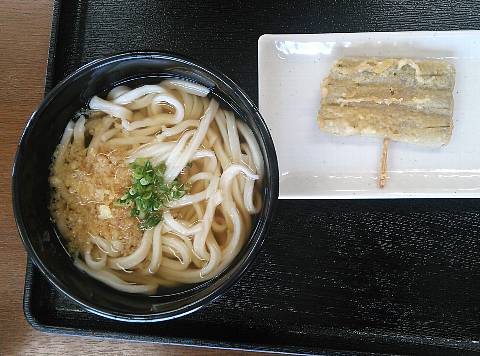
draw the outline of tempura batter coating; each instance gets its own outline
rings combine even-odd
[[[383,137],[414,144],[433,146],[445,145],[450,141],[453,124],[452,118],[453,108],[453,90],[455,78],[455,69],[450,63],[440,60],[384,59],[360,58],[342,58],[335,63],[329,75],[322,84],[322,105],[318,117],[319,126],[324,131],[338,135],[363,135]]]

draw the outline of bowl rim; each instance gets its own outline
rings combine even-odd
[[[29,257],[54,287],[83,308],[92,313],[113,320],[128,322],[154,322],[171,320],[194,312],[220,296],[233,286],[243,276],[258,254],[264,241],[277,205],[279,190],[279,184],[278,163],[274,143],[269,130],[257,106],[239,85],[223,73],[178,54],[165,51],[128,51],[90,61],[81,66],[65,77],[46,94],[34,112],[30,116],[20,137],[17,147],[12,168],[12,182],[11,186],[13,210],[18,232]],[[258,128],[264,142],[268,159],[264,159],[271,173],[269,177],[269,189],[268,210],[265,215],[263,223],[252,227],[252,231],[256,232],[257,237],[247,249],[242,262],[237,265],[238,270],[234,272],[216,288],[202,297],[173,309],[161,312],[139,313],[122,312],[98,306],[91,302],[75,295],[66,284],[57,278],[56,274],[46,266],[36,252],[30,241],[20,208],[18,180],[18,167],[22,165],[22,161],[20,152],[26,138],[30,132],[32,123],[39,119],[40,115],[65,88],[88,70],[131,59],[148,59],[171,60],[200,70],[202,76],[207,73],[238,94],[248,105],[257,118],[253,123]],[[212,278],[212,282],[218,280],[228,271],[228,267],[218,275]]]

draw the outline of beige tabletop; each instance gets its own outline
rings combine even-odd
[[[29,116],[42,98],[52,12],[52,0],[0,0],[0,166],[1,182],[0,191],[0,355],[18,355],[70,354],[139,355],[165,355],[176,354],[189,355],[219,354],[239,355],[243,352],[171,346],[80,337],[62,336],[42,333],[33,329],[26,321],[23,314],[22,303],[26,256],[15,226],[11,205],[10,177],[13,157],[20,134]]]

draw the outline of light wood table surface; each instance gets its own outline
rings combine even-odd
[[[43,96],[45,70],[47,58],[52,12],[52,0],[0,0],[0,173],[1,177],[0,196],[0,355],[90,354],[117,355],[206,355],[241,355],[245,352],[181,347],[90,338],[65,336],[42,333],[33,329],[26,321],[23,314],[22,303],[26,256],[15,226],[11,204],[11,171],[14,154],[22,130],[29,116],[36,107]]]

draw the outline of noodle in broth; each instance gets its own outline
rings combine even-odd
[[[179,283],[198,283],[218,275],[235,257],[248,239],[252,225],[252,216],[260,211],[262,205],[261,186],[263,171],[263,158],[251,129],[230,112],[222,109],[215,100],[207,97],[209,90],[200,85],[172,78],[157,85],[145,85],[134,89],[124,86],[114,87],[104,100],[96,96],[90,100],[88,114],[79,114],[77,119],[69,122],[54,155],[49,181],[52,187],[51,214],[60,232],[68,242],[69,250],[76,255],[75,265],[95,279],[124,292],[152,294],[161,286],[168,286]],[[132,214],[131,206],[118,204],[120,198],[132,192],[132,164],[148,164],[154,167],[162,167],[162,182],[172,189],[175,199],[168,200],[156,216],[155,224],[142,229],[138,215]],[[184,192],[176,191],[177,187],[186,187]]]

